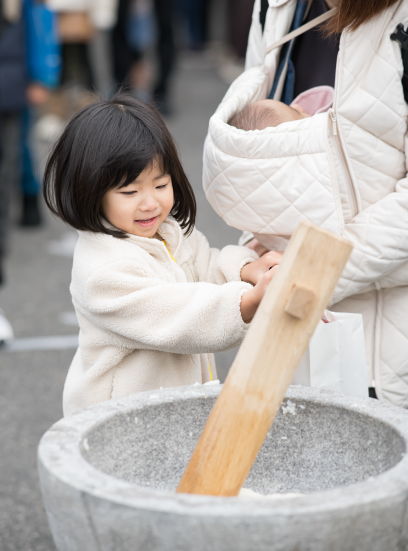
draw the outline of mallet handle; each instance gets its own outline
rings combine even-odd
[[[253,464],[313,333],[328,303],[351,252],[352,244],[341,237],[303,221],[297,229],[291,240],[278,270],[266,293],[241,346],[221,392],[208,419],[202,434],[176,492],[228,496],[237,496]]]

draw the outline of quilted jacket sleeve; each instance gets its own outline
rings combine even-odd
[[[241,281],[218,285],[207,283],[171,283],[159,278],[148,277],[135,267],[134,262],[124,260],[110,263],[95,270],[82,286],[82,291],[75,301],[75,307],[92,322],[100,328],[112,334],[116,334],[129,349],[146,349],[183,354],[192,354],[221,351],[238,345],[245,335],[248,325],[243,322],[240,311],[241,295],[252,286]]]
[[[330,304],[334,304],[349,296],[363,292],[371,287],[382,288],[381,279],[391,274],[408,262],[408,179],[404,178],[397,183],[395,191],[361,212],[345,227],[345,237],[354,243],[354,247],[350,259],[335,290]]]
[[[215,248],[211,248],[205,236],[200,232],[195,230],[190,239],[190,241],[193,251],[193,260],[196,278],[200,281],[221,285],[225,283],[236,281],[240,281],[240,273],[243,266],[257,259],[258,255],[253,251],[246,247],[229,245],[220,250]]]
[[[260,0],[256,0],[254,6],[252,18],[252,22],[248,39],[248,44],[245,62],[245,70],[262,65],[264,61],[264,57],[265,47],[263,43],[262,28],[259,20],[260,4]]]

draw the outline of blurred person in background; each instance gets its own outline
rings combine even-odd
[[[4,258],[6,251],[6,241],[8,225],[11,186],[17,182],[17,160],[19,133],[19,125],[21,114],[26,106],[26,98],[27,76],[25,38],[25,28],[23,18],[23,9],[22,2],[9,2],[2,0],[0,4],[0,286],[4,281]]]
[[[170,115],[172,111],[169,92],[171,76],[174,70],[176,55],[174,23],[175,24],[175,0],[155,0],[154,3],[156,17],[158,37],[157,44],[158,70],[158,75],[154,89],[154,99],[157,107],[162,115]]]
[[[252,14],[254,6],[254,0],[228,0],[227,8],[228,12],[228,34],[229,42],[236,57],[244,61],[246,53],[248,41],[248,37],[252,20]]]
[[[113,64],[114,74],[117,87],[129,87],[129,79],[131,70],[134,64],[137,64],[142,58],[142,52],[131,45],[128,33],[128,25],[131,14],[132,0],[118,0],[116,24],[113,29],[112,36]]]
[[[20,223],[24,225],[33,220],[39,224],[39,215],[37,199],[39,190],[39,182],[34,178],[28,143],[28,104],[37,105],[44,102],[48,96],[48,88],[57,84],[60,64],[55,26],[51,12],[37,0],[1,0],[0,55],[0,148],[1,159],[0,168],[0,285],[3,280],[3,261],[6,249],[6,239],[9,213],[10,195],[12,187],[21,176],[23,205]],[[23,161],[22,175],[18,169]]]
[[[109,95],[113,93],[114,83],[111,46],[113,30],[116,24],[118,5],[118,0],[46,0],[48,7],[57,13],[59,33],[62,46],[62,71],[61,82],[64,92],[61,99],[63,105],[61,111],[64,112],[65,118],[70,118],[76,110],[82,107],[91,100],[89,91]]]
[[[38,117],[38,109],[45,105],[49,99],[51,90],[57,87],[60,81],[61,63],[60,47],[55,14],[40,0],[25,0],[26,52],[27,68],[29,83],[26,91],[27,103],[22,116],[21,141],[21,185],[23,196],[23,205],[20,223],[23,226],[39,226],[42,221],[39,206],[39,198],[41,190],[40,176],[34,165],[30,136],[33,122]]]
[[[175,38],[175,20],[176,4],[175,0],[119,0],[117,10],[117,19],[112,35],[113,61],[116,89],[122,88],[129,92],[135,97],[146,103],[154,102],[159,110],[164,115],[168,115],[172,112],[169,96],[170,79],[174,69],[176,55]],[[156,43],[157,65],[157,73],[155,85],[151,87],[151,68],[146,58],[146,51]],[[189,0],[195,2],[202,0]]]
[[[61,79],[64,84],[80,80],[86,89],[91,90],[94,86],[94,77],[90,54],[89,44],[94,34],[94,28],[89,11],[90,5],[89,0],[48,0],[48,6],[58,14],[58,24],[62,45],[62,74]]]
[[[116,82],[116,89],[123,88],[130,92],[134,97],[149,104],[152,100],[151,87],[151,76],[152,70],[149,62],[146,58],[146,51],[156,43],[156,27],[153,0],[119,0],[117,11],[117,21],[113,30],[112,39],[114,74]]]
[[[40,105],[48,98],[48,87],[56,85],[58,80],[59,61],[57,39],[52,14],[37,0],[1,0],[0,5],[0,285],[4,284],[4,259],[6,251],[10,198],[12,187],[20,178],[22,186],[23,207],[20,225],[33,225],[29,222],[40,223],[37,199],[40,187],[38,180],[33,175],[33,170],[28,143],[28,105]],[[12,337],[12,328],[0,309],[0,342]],[[20,171],[21,161],[23,165],[22,174]]]
[[[211,6],[211,0],[182,0],[181,8],[187,24],[188,38],[188,45],[191,50],[202,50],[208,40],[209,15]]]
[[[174,71],[176,59],[176,46],[180,45],[194,51],[203,50],[208,41],[210,12],[212,7],[212,0],[155,0],[154,2],[157,25],[157,32],[158,36],[157,45],[158,73],[154,90],[154,99],[157,107],[163,115],[170,115],[173,111],[171,106],[170,93],[171,78]],[[179,37],[180,21],[176,27],[176,19],[181,19],[186,29],[186,45]]]

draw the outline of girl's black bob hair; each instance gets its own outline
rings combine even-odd
[[[103,197],[110,189],[125,187],[135,180],[144,170],[153,166],[156,161],[164,173],[171,176],[174,193],[174,204],[170,214],[177,220],[187,235],[191,232],[194,226],[196,214],[196,202],[192,188],[180,162],[177,150],[170,133],[157,110],[125,94],[117,94],[111,101],[96,101],[80,110],[71,120],[55,145],[47,163],[44,178],[44,192],[45,202],[52,212],[71,226],[79,230],[108,234],[120,238],[126,237],[126,233],[120,230],[110,230],[103,225],[101,206]]]

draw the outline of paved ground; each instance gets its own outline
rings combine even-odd
[[[24,346],[32,348],[34,342],[18,340],[14,350],[0,351],[0,465],[0,551],[53,551],[54,547],[42,506],[36,471],[36,448],[41,435],[62,416],[61,399],[64,380],[74,352],[73,348],[50,350],[59,343],[49,339],[41,343],[34,341],[48,350],[21,350]],[[0,304],[11,321],[17,338],[68,336],[65,342],[67,347],[79,330],[72,323],[73,308],[70,300],[69,285],[75,233],[47,215],[47,224],[42,230],[26,231],[13,227],[11,235],[11,249],[7,266],[7,283],[0,292]],[[176,82],[175,99],[176,115],[168,122],[180,149],[183,161],[197,195],[199,213],[197,225],[209,238],[211,245],[218,247],[237,242],[239,232],[226,226],[206,202],[201,185],[201,155],[209,118],[214,111],[227,88],[217,75],[213,60],[200,55],[183,57]],[[219,374],[223,380],[235,353],[218,354]]]

